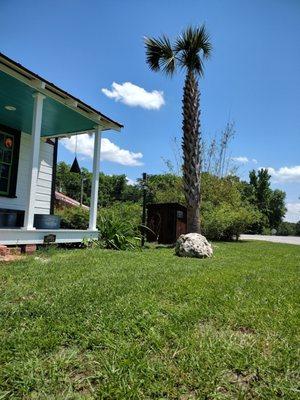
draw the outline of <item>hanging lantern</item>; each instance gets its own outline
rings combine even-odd
[[[79,164],[77,160],[77,159],[76,155],[72,165],[70,169],[70,172],[80,174],[81,172],[81,170]]]
[[[74,173],[81,174],[81,170],[77,159],[77,135],[76,135],[75,152],[75,157],[72,165],[70,169],[70,172]]]

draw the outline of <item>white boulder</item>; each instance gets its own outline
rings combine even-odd
[[[205,237],[200,234],[196,233],[187,233],[189,234],[184,234],[179,237],[176,243],[175,251],[176,255],[183,257],[189,257],[204,258],[211,257],[213,253],[212,247]]]

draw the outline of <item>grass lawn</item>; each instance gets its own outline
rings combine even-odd
[[[292,399],[299,398],[297,371],[297,332],[299,325],[297,310],[300,257],[300,246],[258,242],[242,243],[216,243],[214,258],[209,260],[185,259],[174,257],[172,249],[151,249],[133,252],[118,252],[95,249],[44,252],[10,264],[0,264],[1,295],[0,299],[1,323],[0,334],[0,399],[271,399],[275,398]]]

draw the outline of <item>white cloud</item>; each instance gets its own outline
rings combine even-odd
[[[102,138],[101,145],[101,160],[111,161],[122,165],[131,166],[139,166],[144,164],[141,161],[143,154],[139,152],[135,153],[128,150],[122,149],[116,145],[106,138]],[[86,156],[92,158],[93,156],[94,139],[92,135],[86,134],[82,134],[77,136],[77,154],[82,156]],[[65,148],[72,152],[75,152],[76,142],[76,136],[71,136],[73,137],[61,139],[59,143],[62,143]]]
[[[288,203],[286,204],[287,210],[287,212],[285,216],[285,220],[291,222],[298,222],[300,219],[300,203]]]
[[[232,160],[241,164],[245,164],[250,163],[257,164],[258,162],[255,158],[249,159],[248,157],[244,156],[238,156],[236,157],[231,157],[231,161]]]
[[[290,167],[282,167],[277,170],[271,167],[267,167],[269,173],[272,177],[275,183],[276,182],[300,182],[300,165],[296,166]]]
[[[136,85],[130,82],[124,82],[123,84],[119,84],[113,81],[112,86],[112,90],[107,89],[102,87],[101,91],[108,97],[114,99],[132,107],[141,107],[145,109],[153,109],[157,110],[161,108],[165,103],[162,91],[153,90],[152,92],[148,92],[143,88]]]
[[[232,157],[231,159],[234,161],[238,162],[242,164],[245,164],[249,162],[249,159],[247,157],[243,156],[239,156],[237,157]]]

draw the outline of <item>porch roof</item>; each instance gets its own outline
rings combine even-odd
[[[102,130],[112,129],[119,131],[122,125],[99,112],[78,99],[71,95],[12,60],[0,53],[0,124],[6,125],[30,134],[32,125],[33,103],[34,102],[33,93],[40,92],[46,96],[43,107],[43,113],[41,133],[41,137],[49,137],[62,136],[92,131],[96,125],[101,126]],[[12,110],[6,109],[12,107],[16,110]]]

